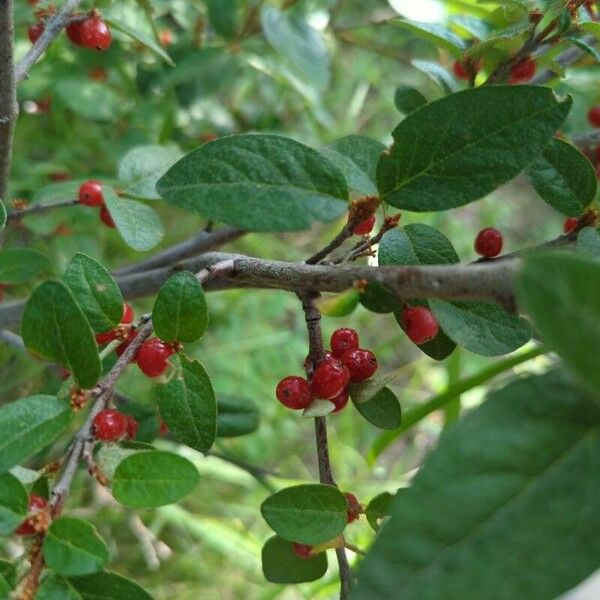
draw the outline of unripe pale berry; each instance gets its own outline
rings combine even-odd
[[[600,128],[600,106],[596,106],[589,109],[587,117],[589,122],[593,127]]]
[[[376,356],[371,351],[363,349],[356,349],[354,350],[349,350],[342,355],[340,359],[348,369],[350,373],[350,380],[354,382],[363,381],[370,378],[374,374],[378,367]]]
[[[294,542],[293,545],[293,549],[296,555],[303,559],[307,559],[311,558],[312,545],[301,544]]]
[[[44,509],[47,505],[47,501],[43,497],[33,494],[29,497],[28,512],[30,516]],[[32,524],[31,524],[28,519],[21,523],[19,527],[15,531],[16,535],[26,536],[35,534],[36,532]]]
[[[336,359],[332,359],[320,363],[316,369],[311,384],[312,390],[315,396],[319,398],[329,400],[339,395],[345,388],[349,382],[350,378],[350,374],[347,368],[343,363]]]
[[[157,338],[152,338],[143,343],[137,353],[136,357],[136,361],[140,369],[145,374],[150,377],[159,377],[165,372],[168,366],[168,360],[175,352],[173,346],[164,342]]]
[[[80,27],[80,37],[82,46],[101,51],[107,50],[110,46],[112,42],[112,35],[108,27],[102,18],[95,16],[82,21]]]
[[[512,67],[510,71],[509,84],[513,84],[524,83],[530,80],[535,75],[536,69],[536,63],[531,57],[527,57]]]
[[[493,258],[500,254],[503,246],[503,237],[500,231],[494,228],[487,228],[480,231],[475,239],[474,246],[476,252],[482,256],[488,258]]]
[[[401,324],[408,336],[415,344],[420,345],[425,343],[436,337],[440,328],[434,315],[428,308],[421,306],[407,307],[402,311],[401,318]]]
[[[364,220],[360,222],[355,226],[353,230],[353,234],[358,235],[367,235],[372,231],[376,221],[375,215],[371,215],[371,216]]]
[[[85,182],[80,186],[78,195],[79,203],[88,206],[104,206],[104,199],[102,185],[101,181],[94,180],[90,180]]]
[[[578,225],[578,218],[574,217],[569,217],[564,220],[563,225],[563,229],[564,233],[568,233]]]
[[[279,382],[276,389],[276,397],[285,407],[295,410],[306,409],[313,401],[313,396],[311,388],[307,380],[301,377],[295,376],[288,376]]]
[[[93,421],[95,436],[98,439],[104,441],[115,441],[125,436],[128,430],[128,420],[127,416],[114,409],[105,409],[96,416]]]
[[[331,350],[334,356],[338,358],[347,351],[350,350],[358,349],[359,345],[359,338],[358,334],[354,329],[346,328],[340,328],[333,332],[330,340]]]

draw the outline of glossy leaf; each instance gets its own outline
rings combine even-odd
[[[35,596],[35,600],[83,600],[81,595],[73,588],[67,580],[53,573],[48,572],[44,578]]]
[[[63,281],[70,289],[93,329],[97,333],[108,331],[120,323],[123,311],[123,300],[121,292],[116,282],[104,266],[97,261],[82,253],[77,253],[68,265],[63,277]]]
[[[595,508],[600,489],[600,407],[559,373],[519,379],[491,395],[488,401],[445,432],[408,489],[403,489],[394,502],[390,520],[385,524],[358,573],[359,582],[351,597],[363,600],[391,599],[400,589],[404,600],[458,600],[493,597],[539,600],[559,597],[597,569],[597,556],[600,549],[600,515]]]
[[[201,284],[193,274],[187,271],[182,271],[174,275],[163,284],[154,305],[152,316],[155,333],[161,339],[168,342],[193,342],[199,339],[203,335],[208,323],[208,314],[206,300]]]
[[[238,23],[237,20],[239,7],[238,0],[230,0],[226,3],[221,0],[206,0],[208,12],[209,22],[216,32],[225,38],[230,39],[235,37]]]
[[[101,571],[109,561],[110,557],[107,546],[93,525],[81,519],[63,516],[53,521],[46,535],[43,550],[44,559],[46,566],[60,575],[69,576],[83,576]]]
[[[353,288],[339,294],[331,295],[325,295],[315,300],[315,304],[323,316],[338,317],[346,316],[352,313],[361,299],[361,293],[357,290]]]
[[[420,91],[412,87],[401,85],[396,90],[394,96],[394,103],[399,112],[407,115],[427,104],[427,100]]]
[[[273,536],[267,540],[262,550],[262,568],[265,578],[272,583],[291,584],[305,583],[321,579],[327,570],[328,563],[326,553],[322,552],[308,559],[300,557],[294,552],[292,542],[284,539],[279,536]]]
[[[110,17],[104,17],[104,19],[109,26],[123,33],[144,46],[169,65],[174,66],[174,64],[171,58],[168,54],[155,40],[144,32],[134,28],[121,20]]]
[[[446,210],[480,199],[513,178],[543,150],[566,117],[572,103],[571,99],[558,102],[550,88],[530,86],[504,86],[496,85],[465,90],[435,101],[410,114],[393,132],[394,144],[387,154],[382,155],[377,172],[378,188],[384,201],[399,208],[423,212]]]
[[[28,281],[49,268],[51,263],[49,257],[36,250],[25,248],[7,248],[0,251],[0,283],[7,284],[16,284]]]
[[[451,31],[440,25],[431,23],[423,23],[401,19],[393,19],[389,22],[398,27],[411,32],[420,38],[431,42],[437,47],[446,50],[456,57],[460,57],[466,49],[465,43],[456,35]]]
[[[176,365],[176,372],[169,382],[156,388],[156,395],[161,415],[169,428],[170,433],[179,441],[199,451],[206,453],[213,445],[217,429],[217,406],[214,391],[206,371],[198,361],[181,356],[174,361]]]
[[[526,173],[529,180],[540,197],[554,208],[564,214],[570,216],[579,216],[592,201],[596,193],[597,185],[595,169],[582,153],[572,145],[559,139],[553,139],[536,160],[527,167]]]
[[[320,484],[307,484],[286,488],[267,498],[261,506],[261,514],[273,530],[279,535],[287,540],[305,544],[314,545],[329,541],[343,531],[346,525],[347,502],[344,496],[336,487]]]
[[[246,435],[252,433],[258,429],[260,419],[260,415],[257,406],[252,400],[243,397],[223,394],[219,394],[217,398],[218,413],[217,422],[217,437],[234,437]]]
[[[0,535],[10,535],[27,516],[28,508],[28,497],[26,489],[18,479],[13,475],[8,472],[0,476]]]
[[[23,340],[27,348],[43,358],[56,362],[68,368],[82,388],[91,388],[101,375],[101,365],[94,335],[85,315],[69,289],[62,281],[48,281],[36,288],[28,301],[23,314],[21,329]]]
[[[244,134],[221,138],[201,146],[176,163],[158,182],[157,191],[170,204],[199,213],[206,218],[247,229],[261,231],[286,231],[306,229],[316,222],[328,222],[340,216],[347,210],[348,189],[342,173],[332,163],[319,153],[295,141],[279,136],[263,134]]]
[[[116,573],[112,572],[102,572],[96,574],[80,577],[70,578],[69,582],[77,591],[84,600],[153,600],[151,595],[135,582]]]
[[[123,460],[117,468],[112,481],[112,491],[115,499],[125,506],[133,508],[154,508],[179,501],[189,494],[198,483],[199,475],[197,470],[192,463],[184,458],[172,453],[160,451],[137,452]]]
[[[393,430],[399,427],[401,422],[401,408],[397,397],[389,388],[384,387],[376,393],[372,399],[367,402],[358,403],[354,402],[355,407],[364,418],[376,427],[387,430]]]
[[[0,411],[0,474],[4,472],[38,452],[56,440],[69,424],[71,412],[68,402],[60,400],[53,396],[45,395],[34,395],[5,405]]]
[[[369,523],[374,530],[379,530],[382,520],[389,516],[393,502],[396,496],[388,492],[383,492],[372,499],[367,506],[365,511],[366,517]]]

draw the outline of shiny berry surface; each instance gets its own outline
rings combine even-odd
[[[139,424],[134,417],[127,415],[127,437],[132,440],[136,437],[139,428]]]
[[[536,73],[536,62],[530,57],[528,57],[513,66],[510,71],[509,84],[515,84],[528,82]]]
[[[353,230],[353,234],[358,235],[367,235],[372,231],[376,221],[375,215],[371,215],[371,216],[364,220],[360,222],[355,226]]]
[[[349,393],[347,389],[344,389],[342,392],[333,398],[332,397],[329,401],[333,403],[335,407],[332,413],[337,413],[343,410],[347,405],[349,401]]]
[[[359,518],[361,513],[361,507],[360,503],[355,495],[347,491],[344,495],[346,499],[347,503],[347,524],[351,523]]]
[[[102,185],[101,181],[94,180],[90,180],[85,182],[80,186],[78,195],[79,203],[88,206],[104,206],[104,199]]]
[[[338,358],[347,351],[357,349],[359,348],[359,338],[358,333],[353,329],[345,328],[338,329],[332,334],[330,342],[331,350],[334,356]]]
[[[591,108],[588,112],[587,117],[589,122],[593,127],[600,128],[600,106],[596,106]]]
[[[348,369],[350,374],[350,380],[354,382],[363,381],[370,378],[374,374],[378,367],[377,358],[371,351],[363,349],[356,349],[354,350],[349,350],[342,355],[340,359]]]
[[[346,387],[350,379],[350,374],[347,368],[343,363],[336,359],[332,359],[321,363],[315,370],[311,383],[312,391],[316,397],[329,400],[339,395]]]
[[[303,559],[307,559],[311,558],[312,546],[298,543],[294,542],[293,545],[293,549],[296,555]]]
[[[125,436],[128,429],[128,420],[127,416],[114,409],[105,409],[96,416],[93,421],[95,437],[100,440],[105,441],[115,441]]]
[[[486,228],[479,232],[474,243],[474,250],[480,255],[487,258],[493,258],[500,254],[503,246],[503,237],[500,231],[494,228]]]
[[[569,217],[564,220],[563,225],[563,229],[564,233],[568,233],[576,227],[578,223],[578,219],[575,217]]]
[[[83,46],[82,38],[81,33],[81,26],[83,21],[79,20],[77,21],[72,21],[67,25],[66,29],[66,33],[68,38],[74,45],[79,46]]]
[[[99,17],[92,17],[85,20],[81,23],[80,29],[81,45],[85,47],[102,51],[107,50],[110,46],[112,42],[112,35],[106,23]]]
[[[112,217],[106,206],[103,206],[100,210],[100,211],[99,215],[101,220],[107,227],[111,228],[115,228],[116,226]]]
[[[420,305],[415,307],[407,307],[402,311],[401,320],[401,324],[408,336],[415,344],[420,345],[425,343],[436,337],[439,331],[439,326],[434,314],[427,308]]]
[[[99,333],[95,335],[96,341],[99,346],[107,344],[117,339],[117,334],[115,329],[105,332]]]
[[[40,22],[32,25],[28,27],[28,37],[32,44],[36,42],[42,34],[44,32],[45,28],[44,24]]]
[[[28,512],[30,516],[44,509],[47,505],[47,501],[43,497],[33,494],[29,498]],[[15,531],[16,534],[21,536],[32,535],[36,533],[34,527],[26,519]]]
[[[313,400],[313,396],[311,388],[307,380],[301,377],[295,376],[288,376],[279,382],[276,389],[276,397],[282,404],[288,408],[295,410],[303,409],[309,406]]]
[[[159,377],[165,372],[168,366],[168,359],[174,354],[174,350],[172,346],[157,338],[152,338],[144,342],[139,349],[136,356],[136,361],[141,371],[146,375],[150,377]]]
[[[125,303],[124,302],[123,309],[123,313],[121,319],[121,324],[130,324],[133,322],[134,316],[134,312],[132,308],[129,304]]]

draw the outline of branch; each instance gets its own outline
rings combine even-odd
[[[56,15],[51,19],[46,22],[44,30],[40,37],[32,46],[28,52],[19,63],[15,66],[15,77],[17,84],[26,78],[30,69],[61,32],[64,27],[69,23],[72,13],[78,6],[82,0],[67,0]]]
[[[40,214],[59,208],[74,206],[79,204],[78,199],[70,199],[57,202],[45,204],[41,203],[34,204],[23,209],[9,212],[7,216],[7,222],[15,221],[32,214]]]

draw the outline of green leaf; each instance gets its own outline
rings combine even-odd
[[[592,45],[588,44],[585,40],[573,37],[574,36],[566,36],[566,39],[572,44],[584,52],[591,56],[598,62],[600,62],[600,51]]]
[[[310,558],[306,559],[298,556],[294,551],[292,543],[276,535],[268,539],[262,549],[262,567],[265,578],[272,583],[287,584],[294,584],[310,582],[318,580],[326,573],[328,564],[326,552],[321,552]]]
[[[367,285],[360,295],[360,303],[368,310],[377,313],[384,314],[402,310],[403,301],[385,285],[376,282],[372,282]]]
[[[70,585],[68,581],[53,573],[48,572],[44,578],[37,593],[36,592],[35,600],[82,600],[82,596]]]
[[[27,348],[44,358],[61,364],[69,369],[82,388],[91,388],[101,375],[101,365],[94,335],[85,315],[70,291],[64,283],[57,281],[48,281],[36,288],[27,303],[23,315],[21,328],[23,340]]]
[[[169,65],[174,66],[174,63],[168,54],[153,38],[142,31],[135,29],[122,21],[111,17],[104,17],[105,22],[111,27],[125,34],[143,45]]]
[[[25,282],[33,278],[50,267],[50,259],[44,254],[35,250],[26,248],[8,248],[0,251],[0,283],[9,284],[15,284]]]
[[[139,450],[127,447],[123,444],[102,444],[95,455],[95,459],[98,466],[102,473],[110,480],[112,480],[117,469],[121,462],[131,455],[136,454]],[[136,444],[139,442],[133,442]]]
[[[378,531],[381,525],[380,521],[389,516],[393,502],[396,496],[388,492],[383,492],[371,500],[367,506],[365,511],[366,517],[369,523],[374,530]]]
[[[597,358],[600,352],[600,296],[597,291],[600,287],[600,263],[574,254],[552,253],[554,254],[527,257],[517,285],[517,297],[519,305],[530,315],[536,328],[547,345],[559,354],[566,364],[596,393],[600,390],[600,371],[597,365]]]
[[[582,253],[583,253],[592,258],[600,258],[600,236],[599,231],[591,227],[585,227],[578,233],[577,240],[577,250]]]
[[[264,134],[243,134],[221,138],[201,146],[176,163],[158,182],[157,191],[168,202],[176,206],[196,212],[208,219],[256,231],[286,231],[307,229],[315,222],[327,222],[339,217],[347,210],[348,189],[342,173],[328,160],[314,150],[287,138]]]
[[[152,315],[153,324],[156,335],[164,341],[193,342],[201,338],[205,331],[208,323],[208,314],[206,300],[201,284],[193,274],[187,271],[181,271],[170,278],[164,283],[155,302]]]
[[[28,496],[25,488],[15,476],[9,473],[0,475],[0,535],[10,535],[20,524],[27,517],[28,507]]]
[[[246,435],[252,433],[258,429],[260,417],[256,404],[250,399],[238,396],[219,394],[217,398],[218,413],[217,422],[217,437],[234,437]]]
[[[272,529],[279,535],[287,540],[305,544],[315,545],[329,541],[341,533],[346,525],[347,502],[344,496],[336,487],[322,484],[306,484],[286,488],[267,498],[261,506],[261,514]]]
[[[527,167],[526,172],[528,179],[541,198],[551,206],[562,213],[569,216],[579,216],[592,201],[596,193],[597,181],[594,168],[584,155],[572,145],[559,139],[553,139],[537,159]]]
[[[401,85],[396,90],[394,96],[394,104],[400,113],[407,115],[427,104],[427,100],[423,94],[413,87]]]
[[[141,202],[117,197],[112,188],[104,187],[104,194],[106,206],[119,232],[127,244],[138,251],[146,251],[152,249],[162,240],[164,233],[164,226],[156,211]]]
[[[69,403],[48,395],[34,395],[5,405],[0,411],[0,474],[4,472],[38,452],[56,440],[61,433],[66,429],[70,421],[71,413]]]
[[[199,475],[197,470],[192,463],[184,458],[172,453],[160,451],[148,451],[137,453],[128,457],[120,463],[115,472],[112,482],[112,491],[115,499],[125,506],[133,508],[154,508],[179,501],[189,494],[198,483]]]
[[[183,156],[182,152],[173,146],[146,145],[133,148],[123,157],[119,164],[118,173],[118,179],[124,183],[124,191],[127,195],[139,198],[155,200],[161,198],[156,191],[156,184],[159,178]]]
[[[597,569],[600,546],[600,519],[596,499],[600,493],[600,407],[558,372],[517,380],[490,396],[488,401],[445,432],[408,489],[403,489],[394,502],[390,519],[382,529],[358,573],[359,581],[352,597],[362,600],[388,600],[401,590],[403,600],[463,600],[467,598],[525,598],[535,600],[559,597]]]
[[[361,293],[356,289],[353,288],[339,294],[331,295],[325,295],[315,300],[315,304],[323,316],[338,317],[346,316],[352,313],[361,299]]]
[[[235,37],[238,23],[238,15],[239,7],[238,0],[230,0],[226,2],[222,0],[205,0],[207,5],[209,21],[211,25],[217,33],[227,39],[231,39]]]
[[[6,225],[7,219],[7,213],[6,208],[2,200],[0,198],[0,230],[4,229]]]
[[[8,583],[5,578],[1,575],[0,576],[0,598],[9,598],[12,590],[11,586]]]
[[[513,178],[544,149],[565,118],[573,100],[558,101],[550,88],[531,86],[508,86],[494,85],[465,90],[435,101],[419,109],[403,120],[393,132],[394,143],[390,150],[382,155],[377,172],[378,187],[383,200],[396,207],[420,212],[446,210],[480,199]]]
[[[122,576],[112,572],[103,572],[83,577],[69,578],[70,584],[74,587],[84,600],[153,600],[152,596],[145,590],[135,582]]]
[[[353,400],[355,406],[359,413],[368,421],[376,427],[387,430],[393,430],[399,427],[401,422],[401,409],[400,404],[395,394],[388,387],[384,387],[376,393],[372,399],[367,402],[358,403]]]
[[[17,570],[16,565],[8,561],[0,559],[0,574],[8,583],[12,587],[16,586],[17,578]]]
[[[376,174],[377,163],[381,154],[385,150],[385,146],[378,141],[365,136],[355,135],[350,135],[332,142],[321,149],[321,153],[327,157],[343,174],[351,189],[361,194],[368,195],[377,195]]]
[[[409,31],[419,37],[434,44],[435,46],[446,50],[456,57],[461,57],[466,48],[465,44],[462,39],[457,36],[449,30],[440,25],[432,23],[423,23],[396,18],[388,22],[398,27]]]
[[[54,83],[54,90],[57,96],[65,106],[84,119],[88,120],[110,122],[114,121],[124,110],[124,100],[105,84],[91,81],[87,78],[70,78],[60,80]]]
[[[206,453],[214,443],[217,429],[217,406],[214,391],[206,371],[198,361],[181,356],[175,359],[176,373],[167,384],[156,387],[156,395],[161,415],[167,424],[170,432],[177,440],[199,451]]]
[[[93,329],[97,333],[108,331],[118,325],[121,321],[123,310],[123,300],[121,292],[116,282],[103,265],[85,254],[77,253],[69,263],[63,277],[63,281],[70,289]]]
[[[43,555],[46,566],[62,576],[81,576],[95,573],[102,570],[110,560],[110,556],[108,548],[94,526],[88,522],[81,519],[70,517],[61,517],[53,521],[47,533],[43,547]]]
[[[264,35],[267,40],[286,60],[298,76],[305,81],[310,83],[317,89],[323,91],[328,87],[330,78],[329,68],[330,60],[327,48],[320,34],[307,23],[300,15],[283,12],[272,6],[264,6],[261,11],[261,21]]]

